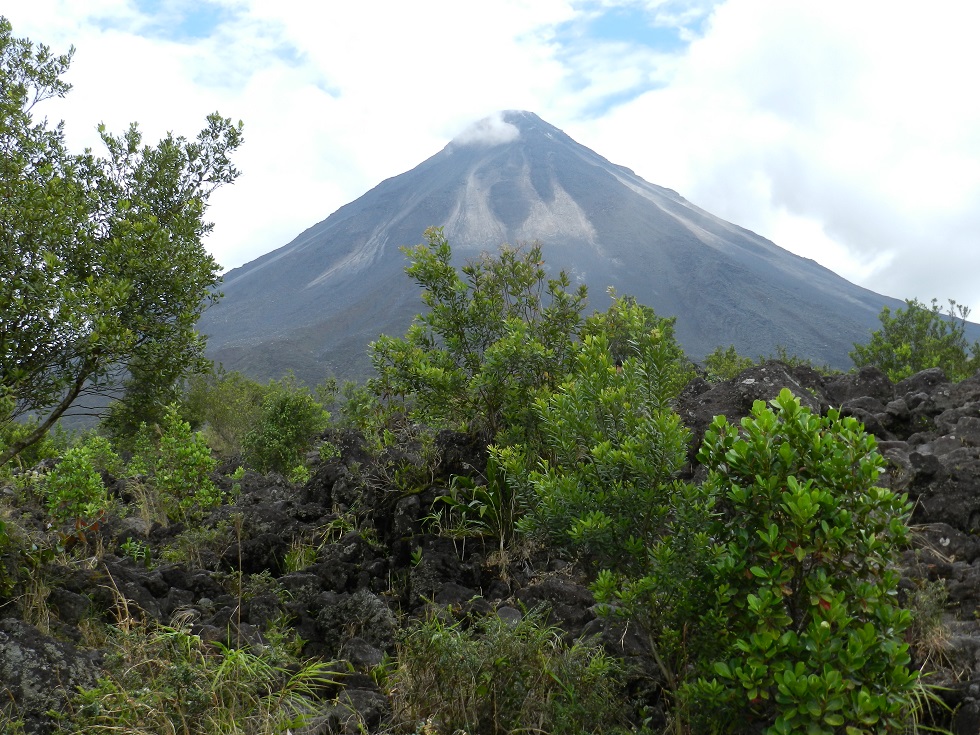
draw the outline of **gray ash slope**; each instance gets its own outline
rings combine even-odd
[[[677,335],[690,356],[698,359],[720,345],[734,344],[741,353],[753,356],[771,353],[777,345],[821,363],[846,368],[852,343],[865,340],[883,305],[899,306],[903,303],[856,286],[813,261],[789,253],[768,240],[698,208],[673,191],[651,184],[624,167],[612,163],[530,112],[509,111],[495,128],[484,127],[484,135],[462,135],[416,168],[385,181],[284,246],[226,274],[222,288],[225,298],[202,317],[200,330],[209,336],[209,354],[228,367],[262,379],[292,371],[309,383],[331,373],[341,377],[364,375],[368,368],[366,345],[382,333],[401,335],[421,306],[418,287],[403,273],[407,261],[398,247],[419,243],[427,226],[443,226],[459,262],[505,243],[540,240],[549,271],[563,270],[590,288],[590,310],[608,307],[607,286],[653,307],[658,314],[677,316]]]

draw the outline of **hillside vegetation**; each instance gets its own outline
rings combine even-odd
[[[425,733],[898,733],[943,723],[965,728],[980,709],[957,685],[944,604],[948,580],[971,580],[978,551],[967,535],[980,514],[965,490],[940,533],[942,548],[959,549],[941,574],[929,549],[913,551],[910,497],[969,486],[980,440],[980,385],[971,377],[980,350],[963,339],[965,311],[952,305],[950,315],[910,300],[908,309],[882,313],[882,329],[855,349],[852,375],[825,375],[791,356],[758,364],[721,347],[702,368],[689,362],[674,337],[674,320],[616,293],[605,310],[586,314],[586,291],[546,275],[538,248],[505,248],[456,270],[441,230],[429,229],[421,246],[407,249],[407,274],[423,288],[423,310],[404,337],[382,336],[370,346],[375,375],[366,385],[306,387],[289,378],[265,384],[203,365],[194,323],[216,269],[200,247],[207,194],[236,175],[227,156],[238,143],[239,129],[216,115],[195,143],[172,137],[143,149],[135,128],[120,139],[105,135],[108,159],[68,155],[59,130],[31,121],[30,101],[68,91],[58,79],[69,61],[19,39],[0,21],[5,150],[3,231],[6,242],[0,328],[0,729],[5,733]],[[85,393],[125,387],[96,431],[70,437],[55,424]],[[980,603],[966,582],[956,593],[961,614]],[[66,219],[39,207],[41,199],[63,203]],[[931,688],[930,671],[950,688]]]

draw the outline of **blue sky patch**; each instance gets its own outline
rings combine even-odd
[[[601,41],[614,41],[647,46],[658,51],[670,53],[683,50],[687,44],[682,38],[678,28],[655,24],[653,18],[641,8],[633,6],[629,7],[616,8],[597,16],[587,23],[585,32],[588,37]]]
[[[142,36],[173,41],[186,41],[206,38],[212,35],[219,25],[233,17],[234,11],[217,3],[212,3],[205,0],[135,0],[136,7],[142,17],[142,26],[139,30]]]

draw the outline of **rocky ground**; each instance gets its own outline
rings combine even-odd
[[[340,455],[326,461],[313,456],[313,477],[303,486],[249,473],[237,480],[219,472],[224,490],[237,485],[237,503],[222,507],[198,529],[149,525],[136,515],[109,520],[99,530],[98,553],[42,560],[48,618],[39,626],[23,619],[22,604],[0,599],[0,706],[9,701],[32,735],[51,732],[50,711],[64,708],[68,691],[94,684],[100,674],[103,652],[87,645],[86,620],[140,616],[168,624],[176,613],[204,640],[261,643],[270,622],[284,619],[303,641],[303,655],[344,661],[347,675],[310,733],[379,732],[389,723],[390,703],[375,673],[395,651],[399,627],[433,609],[449,609],[457,617],[496,614],[508,620],[544,602],[568,640],[599,634],[609,650],[624,657],[644,655],[642,642],[596,615],[594,599],[573,565],[534,549],[502,559],[494,542],[434,535],[427,517],[450,476],[480,469],[486,458],[460,434],[440,433],[433,453],[409,446],[380,458],[372,457],[358,433],[332,429],[324,438],[338,447]],[[929,682],[943,685],[942,696],[955,713],[940,716],[955,734],[980,731],[980,443],[980,376],[954,385],[933,369],[894,385],[876,368],[828,378],[810,369],[768,362],[719,385],[696,379],[681,395],[677,409],[693,433],[692,453],[714,415],[725,414],[731,421],[748,414],[754,400],[769,400],[787,386],[815,411],[838,409],[861,420],[876,437],[890,467],[881,481],[913,500],[916,547],[904,553],[902,593],[911,604],[944,604],[945,612],[925,643],[914,646],[916,662],[935,672]],[[414,495],[391,491],[390,467],[414,467],[418,477],[430,477]],[[154,556],[151,563],[133,550],[172,547],[187,544],[184,562],[169,562]],[[319,548],[311,564],[298,566],[290,557],[305,545]],[[44,513],[25,507],[18,522],[44,526]],[[114,484],[116,494],[131,501],[124,483]]]

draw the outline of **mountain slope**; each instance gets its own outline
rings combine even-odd
[[[691,357],[700,358],[719,345],[733,344],[746,355],[769,354],[778,345],[819,362],[846,368],[852,343],[865,340],[882,306],[903,304],[854,285],[814,262],[789,253],[764,238],[703,211],[673,191],[650,184],[624,167],[611,163],[530,112],[510,111],[467,132],[412,170],[385,181],[278,249],[226,274],[222,288],[226,297],[203,316],[199,329],[209,336],[209,354],[226,366],[264,379],[291,369],[311,383],[330,373],[346,378],[367,372],[366,345],[381,333],[402,334],[421,304],[417,287],[403,272],[406,261],[398,246],[417,244],[427,226],[442,226],[460,261],[505,243],[539,240],[550,271],[564,270],[590,287],[590,310],[608,307],[607,286],[653,307],[661,315],[677,315],[677,335]]]

